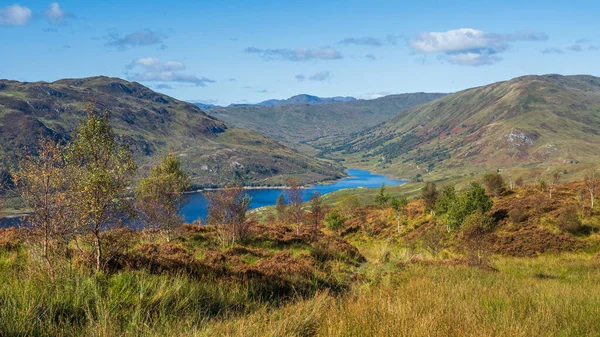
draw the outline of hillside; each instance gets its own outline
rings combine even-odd
[[[597,146],[600,142],[600,78],[589,76],[544,75],[540,76],[527,76],[458,92],[400,113],[390,121],[356,134],[332,147],[329,152],[343,156],[354,165],[373,168],[404,177],[412,177],[416,175],[431,174],[439,178],[447,178],[469,174],[476,174],[482,170],[539,167],[545,169],[552,167],[568,170],[581,167],[578,162],[583,164],[599,160]]]
[[[80,79],[65,79],[50,83],[41,82],[25,83],[4,80],[0,80],[0,158],[13,163],[18,150],[34,147],[40,135],[69,140],[85,115],[86,106],[92,102],[97,109],[108,109],[112,114],[112,123],[115,131],[125,143],[129,144],[138,163],[143,165],[167,151],[175,151],[181,158],[186,170],[192,174],[192,181],[197,186],[219,185],[240,177],[248,184],[262,185],[283,183],[287,177],[294,176],[305,182],[310,182],[338,178],[343,174],[341,168],[311,158],[252,131],[236,129],[221,121],[206,114],[195,106],[155,92],[137,83],[106,77],[92,77]]]
[[[329,137],[344,136],[390,119],[401,111],[446,95],[435,93],[413,93],[409,94],[392,95],[372,100],[354,100],[343,102],[335,102],[312,104],[305,100],[305,104],[300,104],[269,106],[240,106],[210,109],[207,113],[239,128],[255,130],[268,137],[291,144],[310,141],[323,137]]]

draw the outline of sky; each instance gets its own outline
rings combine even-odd
[[[368,99],[396,93],[421,92],[453,92],[529,74],[586,74],[600,76],[600,1],[496,1],[322,1],[216,1],[105,0],[101,1],[64,0],[57,2],[30,0],[1,1],[0,9],[0,78],[31,82],[104,75],[139,82],[155,90],[182,100],[222,105],[257,102],[273,98],[284,98],[303,93],[325,97],[348,96]]]

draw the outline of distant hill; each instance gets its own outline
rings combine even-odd
[[[576,169],[579,162],[600,162],[598,150],[600,143],[600,78],[591,76],[575,76],[546,75],[542,76],[526,76],[458,92],[402,112],[387,122],[356,134],[332,147],[329,152],[340,155],[365,167],[376,167],[381,171],[393,172],[396,176],[411,177],[416,174],[461,175],[489,170],[539,166],[545,168]]]
[[[143,165],[151,162],[158,156],[168,151],[173,151],[180,156],[186,170],[191,173],[193,182],[198,186],[218,185],[241,179],[251,185],[283,184],[287,177],[294,176],[305,182],[310,182],[337,178],[343,175],[341,167],[311,158],[253,131],[237,129],[214,117],[208,115],[193,105],[153,91],[137,83],[116,78],[100,77],[65,79],[50,83],[43,82],[25,83],[0,79],[0,159],[14,163],[15,153],[23,149],[35,147],[38,137],[47,135],[59,139],[69,140],[85,116],[86,104],[92,102],[99,109],[108,109],[112,114],[112,124],[116,133],[133,151],[137,162]]]
[[[308,103],[315,96],[301,95],[295,96],[285,101],[305,102],[301,104],[262,106],[241,106],[210,109],[207,113],[239,128],[255,130],[269,137],[291,144],[296,144],[324,137],[333,137],[344,136],[364,129],[390,119],[402,111],[417,105],[436,99],[445,95],[437,93],[415,93],[411,94],[392,95],[372,100],[356,100],[352,98],[329,98],[340,100],[344,99],[348,101],[324,102],[312,104]]]
[[[300,94],[287,99],[279,100],[275,99],[267,100],[253,105],[260,106],[283,106],[305,104],[319,104],[337,102],[343,102],[354,101],[357,99],[353,97],[343,97],[339,96],[335,97],[320,97],[304,94]]]

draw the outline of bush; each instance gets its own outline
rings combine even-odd
[[[527,216],[526,212],[524,208],[520,206],[516,206],[509,211],[508,214],[510,220],[513,224],[517,224],[522,222],[526,220]]]
[[[345,219],[340,213],[338,210],[333,210],[326,215],[325,219],[325,223],[328,228],[337,233],[342,229],[345,223]]]
[[[580,232],[583,228],[581,221],[578,216],[577,209],[573,206],[569,206],[562,210],[557,220],[557,224],[560,229],[565,232],[572,232],[570,233]]]
[[[498,196],[505,192],[505,184],[504,180],[500,174],[496,173],[489,173],[484,175],[483,180],[483,184],[488,193],[494,196]]]
[[[479,210],[474,213],[465,217],[464,221],[461,227],[461,237],[465,239],[475,239],[489,232],[494,228],[495,224],[494,219],[488,214]]]

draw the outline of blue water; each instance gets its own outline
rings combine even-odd
[[[407,181],[390,179],[382,175],[378,175],[365,170],[351,169],[347,170],[348,177],[330,184],[319,184],[306,188],[304,194],[304,200],[308,201],[314,190],[318,191],[322,195],[339,190],[351,188],[379,188],[383,182],[388,186],[393,186],[405,183]],[[201,193],[194,193],[181,211],[187,223],[190,223],[197,219],[205,219],[207,214],[207,198]],[[247,195],[251,198],[251,204],[250,208],[256,208],[275,205],[277,198],[283,193],[283,189],[255,189],[253,190],[246,190]]]

